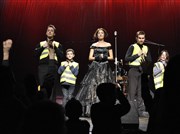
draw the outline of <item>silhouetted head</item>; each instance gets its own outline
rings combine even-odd
[[[78,119],[82,114],[82,106],[80,102],[74,98],[70,99],[72,100],[69,100],[65,106],[65,112],[66,116],[70,118],[71,119]]]
[[[116,92],[117,88],[116,90],[116,85],[112,83],[102,83],[99,85],[98,86],[96,90],[97,95],[100,101],[103,102],[107,103],[108,104],[114,104],[116,100]]]

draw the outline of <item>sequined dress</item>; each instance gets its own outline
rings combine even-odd
[[[100,47],[92,46],[89,48],[94,49],[94,55],[95,59],[89,66],[88,72],[85,75],[83,79],[80,84],[80,88],[76,96],[76,100],[77,98],[82,104],[84,106],[92,105],[92,104],[97,102],[99,101],[97,96],[96,94],[96,90],[97,86],[101,83],[108,82],[113,82],[113,76],[111,68],[107,59],[108,55],[108,52],[111,47]],[[105,55],[103,57],[105,58],[99,58],[100,54],[101,54]]]

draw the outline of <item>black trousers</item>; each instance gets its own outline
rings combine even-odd
[[[47,64],[39,65],[38,69],[38,73],[39,83],[41,87],[41,91],[44,93],[44,97],[52,100],[55,101],[55,97],[57,88],[59,87],[58,84],[60,84],[59,81],[58,73],[57,72],[58,68],[56,64],[55,65],[55,61],[51,60],[50,59],[49,64]]]

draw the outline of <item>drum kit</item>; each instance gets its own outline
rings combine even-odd
[[[122,90],[124,95],[127,96],[127,89],[128,79],[127,72],[123,67],[123,62],[124,61],[120,60],[122,62],[118,62],[117,66],[117,70],[116,79],[117,83],[120,85],[121,89]],[[115,74],[115,71],[112,72]]]

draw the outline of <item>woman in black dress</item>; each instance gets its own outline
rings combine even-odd
[[[77,99],[81,102],[85,109],[84,110],[84,115],[85,115],[89,116],[90,112],[90,106],[95,103],[99,101],[96,94],[96,87],[101,83],[109,82],[113,82],[113,75],[108,61],[114,59],[113,56],[113,52],[111,46],[112,45],[104,40],[108,35],[107,31],[103,28],[99,28],[95,31],[94,35],[94,39],[98,40],[90,46],[89,61],[93,61],[92,62],[89,67],[88,71],[84,77],[81,83],[81,85],[78,93],[77,94],[76,99]]]

